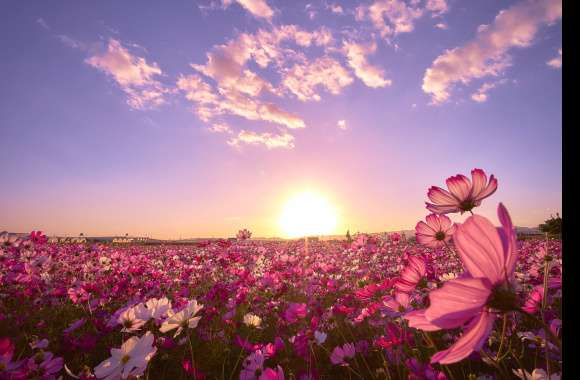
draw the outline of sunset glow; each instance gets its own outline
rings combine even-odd
[[[337,213],[333,206],[323,196],[310,192],[303,192],[295,195],[286,202],[279,220],[281,232],[287,237],[293,238],[307,236],[329,235],[336,233],[337,219]]]

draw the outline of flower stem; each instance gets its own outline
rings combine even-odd
[[[502,330],[500,342],[500,345],[497,352],[496,357],[496,362],[499,358],[500,356],[500,354],[504,345],[505,338],[507,326],[508,319],[508,315],[509,314],[505,313],[503,319]]]

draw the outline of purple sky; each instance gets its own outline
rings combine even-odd
[[[0,63],[0,117],[2,176],[0,191],[0,230],[23,232],[39,228],[48,234],[95,235],[126,233],[159,237],[231,236],[245,226],[257,236],[280,235],[276,222],[286,199],[305,188],[324,195],[339,213],[338,234],[346,230],[371,232],[411,228],[426,215],[426,191],[430,185],[443,186],[446,177],[478,167],[499,178],[499,190],[477,211],[495,220],[496,203],[503,201],[518,226],[536,226],[552,213],[561,212],[562,50],[561,1],[372,0],[367,2],[325,1],[225,0],[204,1],[176,0],[170,2],[61,0],[56,2],[37,1],[8,1],[0,17],[2,59]]]

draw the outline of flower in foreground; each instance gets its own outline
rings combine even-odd
[[[429,331],[456,328],[466,325],[463,334],[449,349],[436,353],[431,359],[431,363],[448,364],[458,362],[482,347],[493,326],[496,316],[496,311],[507,311],[515,309],[516,300],[511,288],[517,256],[515,231],[508,213],[504,206],[500,203],[498,210],[499,219],[503,227],[496,229],[489,220],[478,215],[471,216],[462,224],[458,226],[454,239],[466,271],[462,277],[447,282],[440,288],[429,293],[430,306],[426,309],[414,311],[404,315],[411,327]]]
[[[135,377],[143,375],[145,369],[148,363],[155,354],[158,349],[153,346],[154,336],[149,331],[141,337],[132,337],[123,343],[120,349],[114,348],[111,349],[111,357],[100,363],[94,370],[95,376],[100,379],[108,380],[125,379],[131,376]]]
[[[197,312],[203,308],[203,305],[197,303],[197,299],[189,302],[188,305],[182,310],[178,312],[171,310],[167,311],[168,317],[163,323],[160,328],[160,332],[164,333],[172,330],[177,329],[174,335],[174,338],[178,336],[184,329],[191,328],[196,328],[201,317],[196,317]]]
[[[431,214],[426,217],[426,223],[422,221],[418,222],[415,228],[416,234],[416,239],[418,243],[430,248],[439,248],[443,246],[448,242],[455,231],[455,227],[446,215]]]
[[[473,169],[471,172],[472,178],[472,182],[465,176],[460,174],[450,177],[446,181],[449,191],[433,185],[428,191],[428,197],[433,203],[426,202],[426,208],[430,211],[437,214],[444,214],[458,212],[465,212],[470,211],[481,204],[482,200],[492,195],[497,189],[497,180],[492,174],[488,182],[487,177],[484,171],[480,169]]]
[[[122,332],[134,332],[140,329],[148,320],[150,316],[143,304],[138,304],[128,308],[119,315],[118,322],[120,324],[123,326]]]
[[[167,314],[171,308],[171,302],[168,298],[164,297],[159,299],[153,298],[149,299],[145,304],[146,309],[152,319],[158,320]]]

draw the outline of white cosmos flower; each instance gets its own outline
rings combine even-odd
[[[151,318],[158,320],[165,315],[171,310],[171,302],[168,298],[164,297],[160,299],[155,298],[149,299],[145,304],[146,307],[150,314]]]
[[[262,319],[258,316],[254,314],[250,313],[248,313],[244,316],[243,320],[244,324],[245,324],[250,327],[258,327],[261,325]]]
[[[123,312],[119,316],[118,321],[123,327],[122,332],[133,332],[139,330],[150,318],[150,314],[147,310],[142,303],[141,303],[129,308]]]
[[[153,346],[154,336],[149,331],[141,337],[132,337],[123,343],[120,349],[114,348],[110,349],[111,357],[103,361],[94,369],[95,375],[98,379],[109,380],[126,379],[130,376],[136,377],[143,375],[145,369],[151,358],[155,355],[157,348]]]
[[[160,328],[160,332],[164,333],[172,330],[177,328],[174,338],[180,334],[184,328],[196,328],[201,317],[195,317],[198,311],[202,309],[204,305],[198,305],[197,301],[195,300],[189,302],[187,306],[182,310],[176,313],[175,311],[171,310],[168,311],[168,317],[163,323]]]

